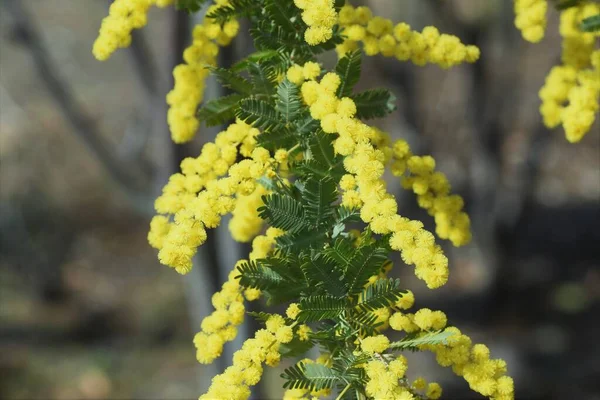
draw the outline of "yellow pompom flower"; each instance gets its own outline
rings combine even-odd
[[[297,303],[293,303],[287,308],[286,313],[287,317],[294,320],[296,319],[298,315],[301,311],[298,304]]]
[[[382,353],[388,348],[390,344],[389,340],[386,336],[382,335],[376,335],[378,336],[373,336],[362,339],[361,344],[361,349],[365,352],[369,354],[378,353]]]
[[[548,5],[548,0],[514,0],[515,22],[516,27],[520,30],[524,39],[530,42],[538,42],[544,37],[547,21],[546,16]]]
[[[334,0],[294,0],[295,6],[302,10],[302,19],[309,26],[305,33],[305,40],[310,45],[316,45],[327,41],[333,37],[333,28],[337,21],[338,17],[334,7]]]

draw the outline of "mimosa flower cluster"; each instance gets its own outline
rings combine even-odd
[[[515,25],[521,32],[524,39],[531,42],[539,42],[544,36],[547,23],[547,18],[548,0],[514,0],[515,20]]]
[[[178,143],[184,143],[193,139],[199,127],[199,121],[196,115],[198,107],[203,100],[205,87],[205,81],[210,72],[205,66],[215,66],[220,46],[227,46],[239,31],[239,24],[237,20],[230,20],[222,26],[209,18],[205,18],[203,22],[193,29],[193,42],[184,52],[183,56],[185,63],[178,65],[173,72],[175,83],[173,90],[168,93],[167,102],[170,106],[167,120],[171,131],[173,142]],[[208,8],[208,13],[229,5],[229,0],[216,0],[214,5]]]
[[[109,9],[109,15],[103,20],[99,31],[99,35],[93,46],[93,54],[99,60],[106,60],[119,48],[129,47],[131,41],[131,32],[135,29],[139,29],[143,27],[147,24],[147,15],[151,6],[165,7],[172,4],[175,0],[115,0],[111,5]]]
[[[293,328],[285,324],[285,320],[280,316],[276,315],[268,319],[266,329],[257,330],[254,338],[246,340],[240,350],[236,351],[233,357],[233,365],[229,367],[221,374],[214,377],[206,394],[200,396],[200,400],[227,399],[246,399],[250,397],[250,387],[256,385],[261,379],[263,372],[263,363],[269,366],[276,366],[280,361],[279,345],[291,342],[293,338]]]
[[[159,261],[182,274],[190,272],[197,249],[206,241],[208,230],[218,227],[228,213],[233,214],[228,226],[234,240],[253,243],[247,260],[240,260],[211,300],[215,310],[204,318],[194,340],[198,362],[208,364],[220,357],[225,344],[234,339],[247,311],[244,302],[265,298],[267,305],[286,306],[286,314],[250,313],[265,325],[234,354],[232,365],[214,378],[207,392],[200,399],[249,399],[252,387],[261,380],[265,366],[276,367],[284,357],[300,359],[280,375],[285,380],[283,399],[313,399],[331,396],[371,399],[440,399],[442,387],[421,377],[409,382],[403,350],[427,350],[433,352],[439,365],[450,367],[475,391],[492,399],[505,400],[514,398],[514,385],[503,360],[490,358],[490,350],[449,325],[444,312],[425,308],[410,312],[416,297],[396,279],[389,277],[393,264],[389,257],[390,250],[399,251],[404,265],[414,265],[415,275],[433,290],[445,284],[449,276],[448,259],[422,222],[400,216],[396,198],[388,192],[384,175],[387,166],[417,196],[418,204],[434,218],[437,236],[459,247],[471,241],[470,224],[461,197],[451,194],[449,180],[437,169],[433,157],[414,155],[405,140],[392,141],[388,134],[362,121],[392,112],[394,97],[387,89],[353,93],[360,76],[360,46],[367,55],[380,54],[419,65],[434,64],[444,68],[478,60],[479,50],[430,26],[417,33],[409,25],[374,16],[370,9],[332,0],[269,0],[243,1],[215,0],[201,24],[194,29],[192,44],[183,53],[185,63],[174,68],[175,88],[167,95],[169,127],[176,144],[192,140],[201,120],[214,124],[229,124],[235,115],[237,119],[202,148],[199,157],[183,159],[180,172],[172,175],[154,204],[157,214],[150,223],[149,243],[158,250]],[[550,73],[552,86],[545,89],[547,121],[579,134],[597,110],[592,96],[599,90],[596,74],[600,61],[588,38],[573,28],[590,12],[584,4],[577,13],[565,14],[560,28],[565,40],[564,66]],[[103,25],[93,53],[105,60],[116,48],[128,45],[132,29],[143,27],[149,6],[172,4],[173,0],[116,0]],[[248,17],[256,51],[230,69],[213,70],[220,47],[229,44],[239,30],[239,16]],[[527,37],[535,38],[545,26],[538,13],[545,2],[517,0],[518,23]],[[236,93],[197,109],[203,100],[204,82],[210,71],[215,71],[221,81]],[[318,61],[317,55],[336,46],[340,58],[335,72],[327,72]],[[177,6],[195,10],[205,2],[201,0],[178,1]],[[304,357],[311,348],[319,348],[322,354],[315,361]],[[403,338],[393,343],[385,332],[390,328]],[[349,223],[362,225],[363,229],[350,229]]]
[[[323,43],[332,38],[333,32],[333,28],[337,21],[337,14],[334,7],[334,0],[294,0],[295,5],[302,10],[302,19],[309,26],[305,33],[305,40],[310,45],[315,45]]]
[[[462,44],[457,36],[440,33],[436,27],[428,26],[420,32],[415,31],[406,23],[393,24],[391,20],[373,15],[372,11],[364,6],[355,8],[350,5],[345,5],[339,12],[339,24],[343,29],[342,33],[347,39],[337,48],[338,54],[343,55],[349,51],[357,49],[361,42],[365,53],[368,57],[380,54],[386,57],[395,57],[401,61],[411,60],[415,65],[435,64],[446,69],[464,62],[474,63],[479,57],[480,53],[476,46]]]
[[[413,190],[417,197],[419,206],[425,209],[435,219],[437,235],[443,239],[448,239],[456,246],[467,245],[471,241],[470,222],[469,216],[463,211],[464,201],[459,195],[450,195],[450,185],[445,175],[439,171],[435,171],[435,160],[430,156],[414,156],[405,140],[399,140],[394,143],[393,150],[393,156],[392,173],[397,176],[402,176],[402,187]]]
[[[196,334],[194,338],[194,343],[197,349],[197,358],[200,363],[205,364],[210,364],[222,354],[224,343],[234,340],[237,335],[237,327],[243,322],[245,314],[245,308],[242,293],[243,289],[239,284],[239,280],[235,279],[237,275],[236,268],[228,275],[228,280],[224,283],[220,292],[216,292],[212,297],[212,301],[215,311],[210,315],[203,319],[201,326],[202,331]],[[240,264],[243,260],[237,263],[236,267]]]
[[[600,108],[600,52],[598,45],[600,31],[586,32],[581,30],[582,21],[587,18],[600,15],[600,6],[597,2],[581,1],[561,11],[559,31],[562,38],[562,65],[553,67],[539,93],[541,101],[540,111],[545,125],[549,128],[554,128],[560,125],[564,128],[567,141],[572,143],[579,142],[593,126]],[[515,0],[516,22],[517,27],[522,30],[523,36],[527,41],[538,42],[543,38],[546,25],[547,0]]]
[[[390,245],[393,249],[401,251],[403,260],[408,264],[415,265],[415,275],[426,282],[428,288],[436,288],[445,284],[448,278],[448,261],[439,245],[436,245],[434,236],[423,228],[423,224],[397,215],[397,203],[393,195],[389,194],[386,189],[386,183],[382,178],[385,169],[386,157],[384,152],[375,148],[373,142],[379,139],[380,132],[372,128],[355,118],[356,106],[350,98],[337,98],[336,93],[340,83],[340,77],[334,73],[326,73],[320,81],[309,80],[302,84],[301,91],[304,100],[310,107],[311,116],[315,119],[321,121],[321,127],[325,132],[339,135],[334,144],[334,150],[345,157],[343,166],[350,175],[342,179],[341,184],[345,191],[341,202],[348,207],[358,207],[363,221],[368,223],[373,232],[379,234],[393,234],[390,240]]]
[[[257,203],[257,197],[265,193],[264,188],[257,186],[256,181],[266,170],[272,160],[267,150],[255,147],[255,136],[259,134],[259,130],[239,121],[218,134],[214,143],[207,143],[198,158],[186,158],[181,165],[182,172],[172,176],[167,184],[163,189],[163,193],[155,202],[156,211],[161,215],[154,218],[149,235],[149,242],[159,250],[159,258],[163,264],[173,267],[180,273],[188,273],[192,266],[192,259],[197,249],[206,239],[206,228],[215,228],[221,223],[221,217],[236,210],[238,199],[242,199],[242,207],[249,202]],[[260,231],[261,222],[252,214],[241,217],[237,215],[230,224],[233,236],[238,240],[248,241]],[[253,157],[236,163],[239,147],[241,155]],[[258,189],[258,194],[253,193]]]

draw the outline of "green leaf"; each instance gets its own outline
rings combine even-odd
[[[207,127],[221,125],[235,118],[236,110],[240,101],[246,97],[240,94],[233,94],[231,95],[222,97],[218,99],[212,100],[204,104],[204,105],[198,112],[198,118],[206,123]]]
[[[262,290],[267,290],[278,286],[284,283],[285,281],[283,277],[271,269],[267,267],[260,265],[255,261],[241,263],[237,268],[238,272],[240,273],[239,277],[241,286],[249,288],[256,288]]]
[[[189,13],[195,12],[199,11],[202,7],[207,1],[208,0],[177,0],[176,4],[176,8],[179,10],[183,10],[188,12]]]
[[[577,6],[578,4],[582,2],[582,0],[558,0],[555,6],[556,10],[562,10],[573,7]]]
[[[585,32],[593,32],[600,31],[600,15],[596,15],[583,19],[581,23],[581,30]]]
[[[366,287],[360,297],[358,307],[364,311],[372,311],[376,309],[389,306],[395,303],[407,291],[400,289],[400,280],[391,278],[387,279],[383,278],[376,281],[372,284]]]
[[[387,250],[376,245],[368,245],[358,249],[356,254],[353,258],[348,266],[344,279],[348,286],[348,290],[349,294],[356,294],[360,293],[370,277],[378,273],[382,265],[387,260]]]
[[[430,345],[447,344],[450,337],[454,335],[454,332],[442,331],[438,331],[434,332],[408,334],[404,339],[390,344],[390,349],[395,350],[401,350],[406,349],[419,350],[419,347],[423,345]]]
[[[345,270],[350,263],[352,262],[357,250],[356,250],[351,239],[343,237],[339,237],[334,243],[333,246],[326,248],[323,252],[325,256],[333,260],[341,266]]]
[[[357,209],[351,209],[345,206],[340,206],[337,210],[337,214],[336,223],[342,223],[361,222],[360,213]]]
[[[309,229],[310,225],[306,217],[304,209],[300,202],[288,196],[284,196],[280,194],[271,194],[263,197],[264,206],[260,207],[258,210],[260,218],[267,220],[271,226],[281,229],[290,233],[294,233],[305,229]]]
[[[396,110],[396,97],[389,91],[385,89],[373,89],[362,92],[351,97],[354,101],[356,105],[357,111],[356,117],[360,119],[369,119],[383,117]]]
[[[302,362],[284,370],[281,377],[287,381],[284,384],[284,388],[289,389],[306,389],[310,391],[333,388],[339,379],[333,370],[326,366],[321,364],[305,364]]]
[[[322,226],[332,220],[335,212],[335,208],[332,204],[338,198],[336,183],[331,179],[327,177],[318,179],[320,178],[311,177],[305,182],[303,194],[304,206],[306,216],[312,225],[317,226]]]
[[[321,130],[320,130],[310,138],[310,146],[311,154],[312,158],[322,164],[327,165],[331,170],[338,161],[336,157],[334,152],[332,143],[335,138],[335,135],[326,134]]]
[[[310,340],[302,341],[295,335],[294,338],[291,342],[284,344],[280,344],[279,351],[282,356],[286,358],[298,357],[304,354],[312,348],[315,344]]]
[[[232,70],[213,66],[206,66],[217,78],[222,85],[235,91],[248,96],[252,93],[253,89],[252,84],[247,80]]]
[[[348,319],[349,325],[353,328],[354,332],[360,335],[372,336],[377,333],[377,328],[384,324],[379,321],[379,317],[371,312],[366,312],[352,314],[352,317]]]
[[[245,58],[239,61],[232,66],[230,70],[237,72],[245,70],[248,68],[249,64],[259,64],[280,56],[279,52],[275,50],[263,50],[252,53]]]
[[[241,16],[246,16],[250,15],[253,7],[261,6],[257,4],[258,0],[230,0],[227,4],[219,7],[207,14],[207,18],[214,19],[216,23],[222,24],[228,21],[233,18]]]
[[[300,117],[298,119],[295,124],[296,128],[296,132],[301,136],[312,136],[312,134],[320,130],[320,121],[313,119],[310,114],[306,112]]]
[[[357,50],[347,53],[344,57],[340,59],[336,67],[336,73],[341,77],[341,83],[337,91],[337,95],[339,98],[351,95],[353,87],[359,82],[361,71],[361,50]]]
[[[326,231],[322,230],[316,230],[312,228],[308,228],[295,233],[287,233],[276,238],[277,246],[278,250],[285,253],[297,253],[314,248],[321,248],[326,238]]]
[[[268,313],[264,312],[258,312],[251,311],[247,312],[248,315],[263,323],[267,323],[266,322],[273,314]]]
[[[264,62],[258,63],[251,62],[247,64],[247,70],[250,75],[251,79],[254,89],[254,93],[257,94],[271,95],[275,92],[274,86],[274,82],[273,71],[272,67],[268,67],[269,64]]]
[[[341,276],[335,268],[336,266],[334,262],[323,257],[317,257],[306,262],[301,266],[301,268],[307,280],[311,286],[320,287],[330,294],[336,297],[341,297],[346,294],[346,288],[343,282],[341,282]]]
[[[321,295],[317,296],[313,296],[300,300],[300,307],[301,311],[297,318],[298,322],[307,322],[318,321],[335,318],[342,314],[346,308],[346,299],[327,295]]]
[[[301,110],[302,107],[302,103],[299,96],[299,90],[298,86],[294,84],[286,78],[278,85],[277,92],[276,110],[284,117],[287,122],[290,122],[296,118]]]
[[[282,27],[282,28],[291,32],[295,32],[299,27],[292,22],[299,19],[300,11],[292,2],[278,1],[269,1],[265,8],[265,12],[271,21]]]
[[[330,175],[330,171],[328,166],[320,163],[315,160],[310,159],[308,160],[302,160],[297,162],[292,165],[292,170],[300,176],[305,175],[313,175],[319,178],[328,178]]]
[[[288,149],[292,147],[297,143],[297,139],[293,132],[286,130],[280,131],[273,131],[263,132],[255,138],[260,146],[265,148],[273,153],[279,149]]]
[[[248,98],[240,101],[239,106],[236,112],[236,116],[245,122],[261,130],[268,130],[285,129],[281,124],[281,117],[272,105],[265,101],[254,98]]]

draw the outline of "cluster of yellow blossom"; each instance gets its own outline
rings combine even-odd
[[[448,327],[444,331],[452,333],[446,344],[426,345],[421,346],[421,350],[430,350],[436,354],[436,361],[442,366],[452,366],[454,372],[465,379],[473,390],[491,398],[501,400],[508,400],[514,397],[513,379],[506,375],[506,362],[500,359],[489,360],[489,350],[484,344],[477,344],[473,346],[470,338],[462,333],[456,327]],[[389,320],[390,327],[395,330],[410,333],[445,329],[447,322],[447,316],[441,311],[433,311],[427,308],[423,308],[412,314],[397,312],[392,315]],[[441,395],[441,388],[436,384],[429,384],[427,391],[427,397],[432,398]],[[420,377],[411,385],[416,389],[425,388],[426,384]],[[414,296],[408,296],[405,308],[409,308],[414,301]]]
[[[211,363],[222,354],[224,344],[235,339],[237,332],[237,328],[244,320],[245,309],[243,301],[242,289],[237,278],[237,266],[245,260],[240,260],[236,265],[236,269],[230,272],[228,279],[223,285],[221,291],[215,293],[212,297],[212,303],[215,308],[214,312],[203,320],[201,324],[201,332],[197,333],[194,338],[194,343],[197,349],[197,358],[200,363],[207,364]]]
[[[524,39],[530,42],[539,42],[544,36],[547,23],[546,15],[548,6],[548,0],[514,0],[515,21],[515,25],[521,32]]]
[[[254,260],[264,258],[270,253],[274,246],[276,242],[276,238],[286,233],[280,229],[272,227],[269,227],[265,233],[265,235],[260,235],[255,237],[252,243],[252,250],[249,255],[250,260]]]
[[[594,123],[599,109],[600,85],[600,52],[597,48],[598,39],[600,32],[585,32],[581,30],[581,24],[584,19],[600,14],[600,3],[583,1],[561,11],[559,31],[562,38],[562,65],[553,67],[539,93],[541,101],[540,110],[545,125],[549,128],[554,128],[560,125],[564,128],[566,137],[569,142],[579,142],[591,128]],[[515,0],[516,25],[522,32],[524,38],[531,42],[537,42],[543,38],[546,25],[547,0]]]
[[[356,106],[352,99],[346,97],[340,99],[335,95],[341,81],[336,73],[327,73],[320,81],[308,80],[302,84],[301,91],[304,102],[310,106],[310,113],[313,118],[320,121],[324,132],[340,135],[334,142],[334,151],[344,157],[344,166],[349,175],[342,179],[342,187],[345,191],[342,200],[342,205],[360,209],[362,220],[370,225],[373,232],[377,234],[394,233],[389,243],[393,249],[401,251],[403,260],[408,264],[414,264],[417,277],[424,280],[429,288],[437,288],[446,283],[448,276],[448,261],[431,233],[423,229],[423,223],[416,221],[412,221],[397,215],[397,204],[393,195],[387,193],[385,182],[382,178],[387,160],[385,152],[374,147],[374,143],[380,140],[380,132],[355,118]]]
[[[219,46],[225,46],[238,34],[239,24],[237,20],[232,19],[222,25],[209,18],[205,18],[203,22],[195,27],[193,31],[193,42],[184,52],[183,56],[185,63],[176,66],[173,73],[175,83],[173,89],[167,94],[167,102],[170,106],[167,117],[174,143],[182,143],[192,140],[199,128],[199,121],[196,115],[198,106],[203,100],[205,80],[209,74],[208,65],[216,65],[217,56],[219,51]],[[216,0],[216,4],[208,8],[209,13],[220,7],[224,7],[229,4],[229,0]]]
[[[402,176],[406,171],[409,175],[402,178],[402,186],[407,189],[412,189],[417,196],[419,206],[426,210],[434,217],[436,224],[436,234],[443,239],[448,239],[456,246],[461,246],[469,243],[471,239],[470,224],[469,216],[463,211],[464,201],[459,195],[450,195],[450,185],[447,178],[443,173],[435,171],[435,160],[430,156],[419,157],[412,154],[407,142],[403,140],[397,140],[393,147],[393,156],[392,173],[396,176]]]
[[[267,149],[255,147],[255,138],[259,131],[238,120],[226,130],[218,135],[215,143],[209,143],[204,146],[201,154],[197,159],[187,158],[181,163],[182,173],[173,175],[163,190],[163,194],[156,200],[155,207],[159,214],[174,215],[174,222],[170,223],[167,216],[158,216],[153,219],[148,237],[151,244],[158,249],[160,262],[172,267],[181,273],[188,273],[192,266],[192,259],[197,249],[206,239],[206,228],[216,228],[220,223],[221,217],[234,210],[239,196],[252,196],[256,190],[262,191],[256,180],[271,169],[274,162]],[[255,220],[238,220],[236,229],[246,222],[251,225],[239,228],[246,233],[257,232]],[[236,149],[240,145],[241,155],[252,157],[235,163],[238,154]]]
[[[545,121],[549,119],[549,127],[556,124],[556,120],[561,122],[568,142],[579,142],[591,128],[599,111],[600,91],[600,50],[596,49],[600,32],[582,32],[580,26],[583,19],[600,14],[600,4],[594,3],[582,3],[577,6],[562,11],[560,19],[560,33],[563,38],[562,49],[562,61],[565,69],[570,70],[571,84],[565,100],[548,98],[548,92],[552,92],[555,83],[549,78],[540,92],[540,96],[542,100],[541,111]],[[556,87],[556,92],[560,92],[561,84]],[[566,99],[567,105],[561,108]],[[555,109],[551,105],[558,105]]]
[[[469,337],[461,333],[459,329],[454,327],[450,327],[445,330],[454,334],[448,338],[447,344],[425,345],[421,346],[423,350],[430,350],[436,354],[436,361],[443,366],[451,366],[454,372],[465,379],[468,383],[471,389],[485,396],[498,400],[510,400],[514,398],[514,383],[512,378],[506,375],[506,362],[501,359],[490,359],[490,352],[487,346],[480,344],[473,345]]]
[[[427,308],[419,309],[415,314],[410,313],[406,314],[399,311],[395,313],[390,317],[389,322],[391,328],[397,331],[404,331],[408,333],[419,331],[439,330],[444,328],[447,323],[447,316],[441,311],[433,311]]]
[[[406,358],[400,356],[387,364],[384,360],[375,359],[366,363],[363,367],[368,378],[369,379],[365,387],[365,392],[370,398],[386,400],[413,400],[415,398],[408,388],[399,385],[399,379],[403,379],[407,368]]]
[[[256,189],[250,195],[238,195],[236,205],[232,212],[232,218],[229,223],[229,230],[234,240],[241,242],[248,242],[258,235],[263,225],[263,221],[259,216],[257,211],[263,204],[262,197],[270,192],[259,184]]]
[[[307,62],[302,66],[295,64],[291,66],[288,70],[286,74],[288,80],[293,83],[297,85],[301,85],[304,81],[309,80],[315,80],[319,76],[321,72],[321,68],[319,64],[315,62]]]
[[[312,46],[325,42],[332,38],[333,32],[333,28],[337,21],[337,14],[334,5],[335,0],[294,0],[294,4],[300,9],[303,10],[302,15],[302,19],[308,27],[305,33],[305,41]]]
[[[233,358],[233,364],[221,374],[214,377],[206,394],[202,395],[200,399],[210,400],[215,399],[223,399],[244,400],[249,398],[251,393],[249,387],[255,385],[260,381],[263,371],[263,363],[270,366],[278,365],[280,358],[279,348],[281,344],[289,343],[293,338],[293,327],[285,325],[285,320],[280,315],[274,315],[267,320],[266,329],[261,329],[256,332],[254,337],[245,341],[241,349],[235,352]]]
[[[173,3],[174,0],[115,0],[111,5],[109,9],[109,15],[103,19],[99,32],[99,36],[94,43],[92,51],[96,59],[103,61],[108,59],[118,48],[128,47],[131,42],[131,34],[132,30],[141,28],[147,24],[147,16],[149,8],[153,5],[160,7],[165,7]]]
[[[464,62],[474,62],[479,58],[480,52],[476,46],[468,46],[461,43],[458,37],[446,34],[442,34],[433,26],[426,27],[420,32],[414,31],[407,23],[400,23],[394,26],[391,20],[377,16],[373,17],[372,12],[368,7],[359,7],[355,8],[350,5],[345,5],[339,12],[339,24],[343,29],[342,33],[348,38],[336,48],[340,57],[347,52],[358,48],[359,42],[362,42],[365,54],[371,56],[378,54],[388,57],[394,57],[402,61],[410,60],[417,65],[424,65],[428,63],[436,64],[443,68],[448,68]]]

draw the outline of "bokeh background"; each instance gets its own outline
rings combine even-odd
[[[196,141],[183,147],[171,144],[166,126],[164,97],[172,84],[170,72],[189,41],[189,30],[198,19],[172,10],[152,10],[148,27],[135,33],[133,45],[102,64],[93,59],[90,49],[110,0],[1,0],[0,13],[0,399],[192,399],[202,393],[213,375],[229,364],[237,340],[214,366],[199,366],[191,340],[202,317],[210,313],[210,295],[223,282],[234,261],[249,250],[227,238],[226,222],[200,251],[194,271],[184,278],[160,264],[145,239],[154,197],[183,156],[197,154],[203,142],[212,140],[216,130],[202,129]],[[451,279],[444,288],[429,292],[400,261],[395,270],[417,297],[417,306],[444,309],[453,324],[492,348],[492,355],[506,359],[520,399],[600,399],[600,304],[600,129],[597,124],[579,145],[567,144],[562,130],[548,131],[541,123],[537,93],[550,67],[560,60],[556,13],[551,16],[547,38],[536,46],[523,41],[514,27],[511,0],[373,0],[352,3],[370,5],[376,13],[419,28],[432,24],[482,49],[481,61],[447,70],[415,66],[380,57],[365,59],[361,87],[386,86],[398,94],[399,110],[378,124],[396,138],[406,138],[418,154],[432,154],[452,182],[454,191],[463,195],[473,222],[474,243],[456,250],[444,244],[451,261]],[[420,375],[442,382],[446,398],[475,398],[463,380],[437,366],[430,354],[410,354],[410,377]],[[399,197],[403,215],[432,222],[416,205],[414,198],[390,178],[390,190]],[[282,398],[277,370],[269,371],[255,393],[257,399]],[[252,51],[251,42],[243,33],[219,58],[224,66]],[[206,96],[218,96],[220,88],[212,81]],[[246,335],[257,327],[249,321],[241,332]],[[324,64],[333,65],[334,57],[324,57]]]

